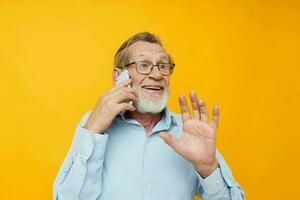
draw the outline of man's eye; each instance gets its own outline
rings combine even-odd
[[[168,67],[167,64],[159,64],[159,68],[162,69],[164,69]]]
[[[141,68],[148,68],[149,64],[145,63],[138,63],[138,67]]]

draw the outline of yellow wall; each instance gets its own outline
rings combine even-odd
[[[0,199],[50,199],[53,181],[68,149],[77,123],[85,112],[93,108],[99,95],[112,86],[111,73],[113,56],[120,44],[132,34],[141,31],[150,31],[159,35],[176,62],[176,70],[171,80],[172,88],[170,107],[178,112],[177,97],[180,92],[187,94],[189,90],[194,89],[206,100],[210,108],[215,103],[220,104],[221,118],[218,134],[218,147],[230,165],[239,183],[244,187],[248,199],[262,200],[289,199],[300,199],[299,188],[300,188],[299,163],[299,104],[300,100],[299,67],[300,3],[296,0],[279,1],[275,0],[249,0],[157,1],[117,1],[105,2],[93,0],[53,1],[1,0],[0,5],[0,103],[1,107],[0,174]]]

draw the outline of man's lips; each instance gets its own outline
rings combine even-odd
[[[158,90],[162,90],[165,88],[163,86],[153,85],[143,85],[142,88],[150,90],[155,90],[160,91]]]

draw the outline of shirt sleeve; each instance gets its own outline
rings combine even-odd
[[[83,117],[77,127],[73,140],[72,144],[62,165],[55,180],[53,187],[53,200],[64,199],[98,199],[101,193],[102,183],[102,174],[105,151],[108,139],[108,134],[96,134],[91,132],[83,127],[85,124],[91,112],[87,112]]]
[[[229,167],[224,159],[221,154],[217,151],[216,156],[219,164],[219,168],[217,168],[214,172],[204,179],[196,172],[198,179],[197,193],[204,199],[202,200],[217,200],[222,199],[222,200],[226,199],[231,200],[245,200],[245,195],[243,190],[239,184],[234,180],[232,173]]]

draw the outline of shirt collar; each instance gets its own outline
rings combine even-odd
[[[172,125],[176,125],[177,127],[177,122],[175,117],[173,113],[171,112],[170,111],[168,108],[165,108],[162,112],[162,118],[161,122],[162,121],[170,127]]]
[[[173,125],[177,126],[178,125],[178,121],[177,123],[174,113],[170,112],[170,110],[166,107],[162,112],[162,117],[160,121],[159,121],[157,125],[160,124],[161,127],[159,128],[169,129],[171,125]],[[119,114],[123,121],[127,122],[128,123],[133,124],[140,125],[137,121],[129,118],[126,118],[125,112],[122,112]],[[155,130],[156,129],[152,130],[155,131]],[[157,127],[156,125],[155,127]]]

